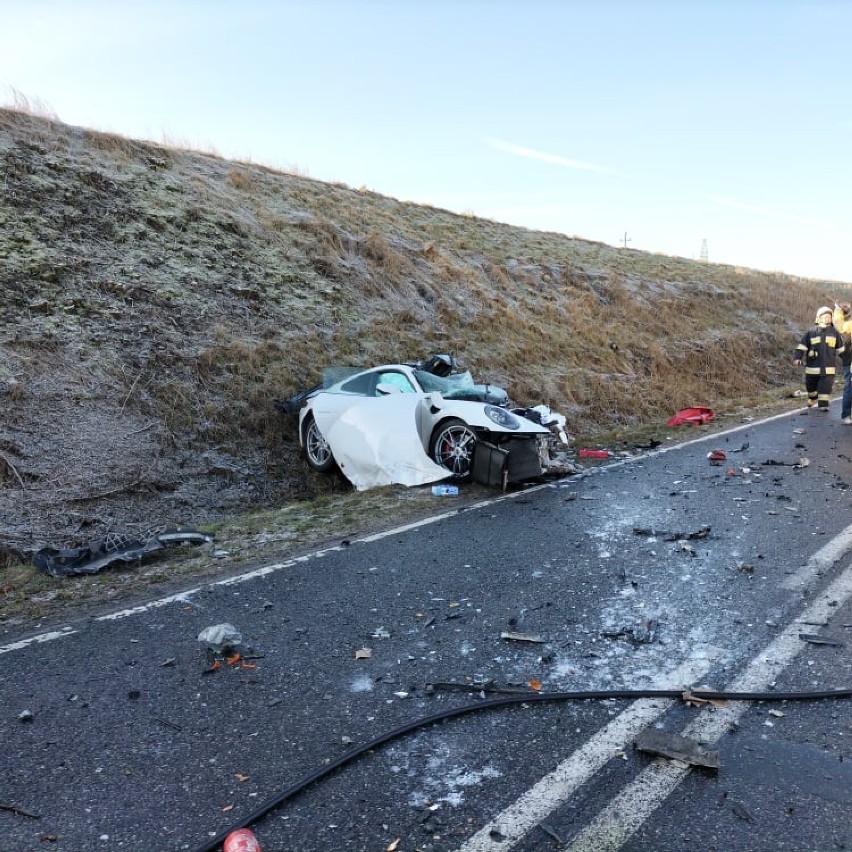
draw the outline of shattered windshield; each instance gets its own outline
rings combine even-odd
[[[427,392],[438,391],[445,397],[452,398],[453,394],[463,391],[469,391],[475,387],[472,376],[469,371],[451,374],[445,377],[438,376],[423,370],[415,370],[415,375],[423,390]]]
[[[505,390],[495,385],[475,383],[469,371],[451,374],[445,377],[438,376],[423,370],[415,370],[415,375],[423,390],[427,392],[438,391],[447,399],[474,401],[500,406],[508,406],[508,397]]]

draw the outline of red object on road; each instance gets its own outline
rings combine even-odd
[[[585,458],[590,458],[605,459],[610,457],[610,451],[605,450],[579,449],[579,456]]]
[[[707,456],[708,460],[712,463],[720,463],[728,459],[725,451],[716,449],[708,453]]]
[[[244,828],[230,833],[225,839],[223,847],[223,852],[262,852],[261,848],[255,836],[251,830]]]
[[[715,413],[711,408],[702,406],[697,406],[680,410],[672,417],[667,421],[666,425],[670,427],[685,425],[692,425],[697,426],[706,424],[715,418]]]

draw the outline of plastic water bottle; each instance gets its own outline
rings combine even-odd
[[[456,496],[459,492],[458,486],[446,484],[437,484],[432,487],[432,493],[436,496]]]

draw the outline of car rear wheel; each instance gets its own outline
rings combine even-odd
[[[304,450],[306,459],[309,466],[318,472],[325,473],[331,471],[335,463],[329,444],[320,431],[312,415],[307,416],[304,437]]]
[[[472,428],[463,421],[458,419],[450,419],[445,421],[436,428],[431,438],[429,455],[434,462],[452,473],[454,481],[463,482],[471,481],[472,473],[474,448],[477,440],[476,435]]]

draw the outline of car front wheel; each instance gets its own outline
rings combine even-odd
[[[452,473],[454,481],[467,482],[472,478],[473,457],[474,449],[477,440],[475,432],[464,421],[457,419],[449,419],[438,426],[433,433],[430,443],[430,456],[435,463]]]
[[[304,436],[304,449],[307,462],[310,467],[319,472],[324,473],[331,471],[335,463],[329,444],[320,431],[313,416],[308,415]]]

